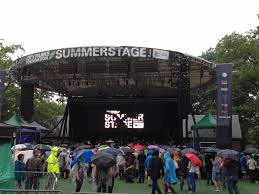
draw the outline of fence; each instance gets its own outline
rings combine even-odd
[[[58,190],[34,190],[18,189],[0,189],[0,194],[63,194],[63,192]]]
[[[55,173],[42,172],[36,171],[14,171],[15,175],[21,177],[25,177],[24,181],[21,182],[21,184],[16,185],[16,188],[30,190],[30,189],[39,190],[50,190],[52,191],[56,189],[58,179]]]

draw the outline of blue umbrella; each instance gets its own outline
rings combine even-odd
[[[234,150],[226,149],[222,149],[224,150],[219,150],[217,153],[217,155],[224,158],[228,158],[232,159],[239,160],[239,156],[240,156],[239,152],[238,152]]]
[[[108,148],[101,151],[111,154],[113,157],[117,157],[118,154],[122,154],[122,153],[119,149],[113,148]]]
[[[71,168],[72,167],[79,161],[82,156],[82,161],[80,162],[86,163],[90,161],[93,154],[92,150],[82,150],[79,152],[78,153],[74,159],[71,164]]]

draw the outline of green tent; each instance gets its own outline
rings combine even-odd
[[[205,115],[200,121],[193,125],[192,126],[191,128],[194,130],[197,129],[215,129],[217,125],[216,123],[216,119],[209,113]]]
[[[30,128],[29,124],[20,117],[15,114],[12,116],[6,121],[3,123],[8,124],[14,126],[18,128],[24,127],[28,127]]]

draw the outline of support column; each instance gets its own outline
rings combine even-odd
[[[20,104],[21,110],[21,116],[27,121],[31,121],[33,115],[34,109],[33,105],[34,91],[34,85],[29,83],[22,83],[21,86],[21,100]]]

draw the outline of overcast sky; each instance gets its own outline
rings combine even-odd
[[[242,33],[255,28],[259,23],[257,16],[259,12],[259,0],[155,0],[69,0],[0,0],[0,39],[4,39],[4,43],[9,44],[13,43],[22,45],[26,50],[25,55],[36,52],[66,47],[89,46],[129,46],[152,47],[163,49],[173,50],[198,56],[204,51],[211,47],[215,47],[216,43],[225,35],[235,31]]]

